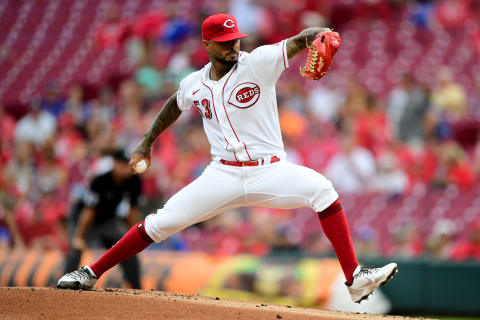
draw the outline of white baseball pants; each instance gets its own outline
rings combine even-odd
[[[323,175],[311,169],[282,160],[275,163],[252,167],[240,167],[225,165],[213,160],[198,178],[170,198],[162,209],[158,209],[156,213],[148,215],[145,220],[145,229],[148,235],[157,243],[175,233],[189,226],[213,217],[228,210],[245,206],[256,206],[287,209],[309,207],[318,212],[322,211],[331,205],[339,197],[330,182]]]

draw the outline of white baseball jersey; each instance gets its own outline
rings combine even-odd
[[[282,159],[285,155],[279,122],[276,98],[275,85],[282,72],[288,67],[288,61],[286,49],[286,39],[276,44],[258,47],[250,53],[240,52],[237,64],[217,82],[210,79],[211,62],[200,70],[189,75],[181,81],[177,96],[177,104],[182,111],[188,110],[192,107],[196,108],[203,116],[203,123],[206,134],[211,146],[211,154],[215,160],[223,159],[233,161],[246,161],[260,159],[275,155]]]
[[[206,220],[231,209],[246,206],[259,206],[288,209],[303,207],[309,207],[318,212],[323,211],[337,199],[338,195],[329,181],[319,173],[311,169],[288,162],[285,156],[279,123],[276,99],[275,85],[282,72],[288,67],[285,39],[278,44],[259,47],[250,53],[241,52],[237,63],[220,81],[212,81],[209,77],[211,62],[202,69],[189,75],[181,82],[177,97],[177,102],[180,109],[185,111],[193,107],[201,112],[206,133],[211,146],[213,160],[200,176],[169,199],[163,208],[157,210],[156,214],[149,214],[145,220],[145,230],[154,241],[159,242],[173,234],[195,223]],[[232,161],[243,161],[265,159],[256,166],[242,167],[221,164],[220,159]],[[272,163],[268,157],[277,156],[282,160]]]

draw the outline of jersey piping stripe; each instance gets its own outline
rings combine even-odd
[[[217,115],[216,110],[216,109],[214,101],[214,97],[212,89],[207,85],[204,83],[202,78],[200,75],[200,79],[203,85],[207,88],[208,88],[211,94],[212,99],[212,103],[214,110],[214,111],[216,118],[218,124],[219,122]],[[227,146],[225,147],[228,153],[228,149],[229,143],[225,136],[224,137],[225,141],[227,142]],[[234,150],[234,156],[237,161],[239,161],[236,155],[236,153]]]
[[[286,42],[284,39],[282,42],[282,52],[283,58],[284,68],[287,69],[285,58],[285,51],[284,44],[286,47]]]
[[[246,145],[245,142],[242,141],[243,145],[244,143],[245,150],[250,160],[252,160],[252,158],[250,156]]]
[[[248,152],[246,144],[239,139],[233,126],[230,120],[225,106],[224,99],[224,91],[225,87],[229,80],[231,76],[235,71],[237,67],[237,65],[235,65],[234,69],[230,74],[227,79],[222,89],[222,102],[225,112],[227,119],[234,134],[237,139],[237,141],[243,143],[245,150],[249,158],[249,160],[252,160]]]

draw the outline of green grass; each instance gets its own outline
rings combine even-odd
[[[480,320],[480,317],[471,317],[453,316],[426,316],[426,318],[430,318],[444,320]]]

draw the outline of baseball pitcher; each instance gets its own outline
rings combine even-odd
[[[287,161],[280,130],[275,87],[277,81],[284,70],[289,67],[289,60],[308,47],[309,53],[305,66],[300,70],[301,75],[310,79],[318,80],[327,73],[332,59],[340,44],[340,35],[327,28],[309,28],[292,37],[275,44],[258,47],[250,53],[240,51],[240,39],[248,36],[239,32],[236,19],[228,14],[215,14],[202,21],[202,41],[211,61],[200,70],[192,73],[182,80],[177,92],[169,98],[132,154],[130,165],[133,172],[138,162],[145,161],[150,165],[153,141],[184,112],[193,108],[202,114],[204,129],[211,146],[212,161],[200,176],[169,199],[163,207],[132,228],[121,240],[94,263],[62,276],[56,287],[70,289],[91,289],[102,274],[117,264],[140,252],[153,242],[159,242],[191,225],[205,220],[232,209],[245,206],[261,206],[287,209],[309,207],[318,213],[320,224],[335,250],[346,279],[345,283],[354,302],[360,302],[371,294],[373,290],[391,279],[398,270],[397,264],[391,263],[381,268],[369,268],[359,265],[355,254],[346,219],[334,187],[324,176],[313,170]]]

